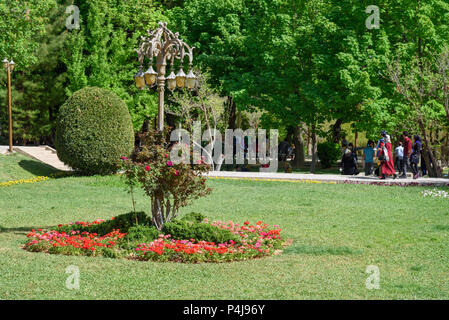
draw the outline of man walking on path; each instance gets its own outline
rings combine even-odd
[[[396,161],[397,167],[399,174],[402,172],[403,172],[404,160],[404,149],[401,142],[400,141],[398,147],[395,148]]]
[[[402,136],[403,138],[403,149],[404,147],[403,154],[403,172],[400,178],[406,178],[407,169],[410,165],[410,157],[412,149],[412,143],[409,137],[408,131],[404,131]]]
[[[365,165],[365,176],[371,176],[373,173],[373,160],[374,152],[373,145],[374,147],[374,142],[370,140],[367,145],[363,150],[363,158]]]

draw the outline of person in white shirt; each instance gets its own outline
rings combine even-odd
[[[404,149],[401,142],[400,141],[398,147],[395,148],[396,162],[397,168],[400,173],[403,172],[404,162]]]

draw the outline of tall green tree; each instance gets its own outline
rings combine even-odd
[[[68,97],[74,92],[86,86],[95,86],[111,89],[123,99],[127,104],[133,120],[134,129],[139,130],[146,119],[155,117],[157,110],[157,95],[149,91],[140,91],[135,88],[133,78],[138,69],[137,55],[135,50],[139,45],[140,37],[146,35],[146,30],[156,28],[158,21],[165,20],[158,2],[152,0],[134,1],[104,0],[74,1],[80,10],[80,29],[71,31],[65,44],[63,60],[67,69],[68,85],[66,91]]]
[[[234,93],[241,76],[252,67],[245,45],[245,39],[247,35],[246,22],[248,15],[246,0],[186,0],[182,7],[175,7],[167,13],[170,20],[176,22],[171,28],[179,33],[190,45],[195,47],[194,53],[196,62],[204,71],[208,71],[211,76],[211,84],[224,96],[228,97],[228,110],[231,119],[230,126],[235,127],[237,107],[243,109],[243,105],[237,106],[234,99]]]
[[[48,85],[57,80],[57,75],[53,74],[51,67],[55,61],[51,56],[46,54],[50,49],[41,45],[49,39],[48,28],[57,4],[56,0],[43,0],[17,1],[8,0],[0,2],[0,57],[14,60],[16,64],[15,70],[12,74],[13,128],[14,141],[24,142],[35,137],[46,136],[50,126],[48,114],[44,115],[47,105],[52,104],[52,100],[58,100],[58,93],[50,89]],[[1,136],[6,137],[8,129],[8,108],[0,107],[0,130]],[[0,88],[1,101],[6,101],[7,90],[6,85],[6,72],[0,72],[0,80],[3,85]],[[47,60],[43,64],[43,54]],[[33,71],[39,72],[38,77]],[[7,103],[1,103],[3,107]]]

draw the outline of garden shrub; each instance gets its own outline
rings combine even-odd
[[[150,198],[152,219],[152,224],[158,228],[158,230],[162,230],[164,224],[175,219],[180,208],[185,206],[195,199],[205,196],[211,192],[211,189],[206,186],[206,177],[203,175],[210,170],[210,166],[202,160],[198,160],[195,164],[187,162],[176,163],[169,159],[170,151],[175,147],[180,147],[176,144],[170,148],[165,138],[165,133],[154,130],[151,130],[144,134],[140,135],[141,147],[133,153],[132,159],[122,158],[122,168],[124,171],[125,180],[130,189],[131,195],[136,187],[140,187],[144,190],[145,194]]]
[[[203,222],[206,217],[206,216],[201,213],[192,212],[183,216],[180,220],[196,222]]]
[[[227,230],[221,229],[217,227],[205,223],[201,223],[183,220],[176,220],[171,222],[165,223],[163,229],[163,233],[171,235],[171,238],[176,240],[191,239],[217,243],[223,243],[231,241],[239,242],[240,241],[238,237]]]
[[[122,156],[129,156],[133,150],[134,142],[134,135],[131,118],[126,105],[116,94],[108,90],[96,87],[88,87],[75,92],[61,107],[58,115],[56,129],[56,146],[57,154],[60,160],[82,174],[108,174],[116,171],[118,162]]]
[[[325,142],[323,143],[319,143],[317,146],[317,154],[321,164],[322,168],[329,168],[336,164],[337,160],[339,159],[341,155],[341,151],[339,145],[339,144],[331,142]]]
[[[148,216],[143,212],[128,212],[130,213],[123,214],[106,221],[99,223],[90,224],[86,225],[85,223],[77,223],[66,225],[60,225],[56,230],[60,232],[64,232],[68,233],[71,231],[78,231],[83,232],[96,233],[99,235],[104,235],[109,233],[117,229],[126,234],[130,228],[134,226],[142,224],[143,225],[150,223]]]
[[[128,233],[125,237],[124,239],[132,243],[139,243],[150,242],[158,238],[158,237],[160,233],[157,229],[157,228],[153,226],[142,225],[138,225],[130,228],[129,227]]]

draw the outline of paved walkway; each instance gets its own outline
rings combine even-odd
[[[365,177],[363,173],[356,176],[348,176],[328,174],[310,174],[288,173],[272,173],[250,172],[218,171],[214,171],[207,174],[208,177],[222,179],[245,179],[258,180],[281,181],[312,182],[312,183],[357,184],[388,185],[417,186],[449,186],[449,178],[442,179],[432,178],[420,178],[415,180],[410,176],[406,179],[392,179],[380,180],[376,177]],[[55,150],[47,146],[17,146],[14,150],[47,164],[57,169],[64,171],[71,171],[71,168],[65,165],[58,158]],[[0,153],[6,152],[8,148],[7,146],[0,146]]]
[[[67,166],[57,158],[56,150],[47,146],[18,146],[13,149],[18,152],[40,161],[55,168],[59,170],[66,171],[71,171],[71,168]]]
[[[404,179],[389,179],[381,180],[376,177],[366,177],[362,174],[355,176],[349,176],[326,174],[307,174],[285,173],[274,173],[248,172],[215,171],[209,173],[207,177],[222,179],[246,179],[257,180],[284,181],[290,181],[320,183],[333,183],[338,184],[342,183],[349,184],[361,184],[384,185],[418,186],[449,186],[449,179],[427,178],[420,178],[415,180],[411,177]]]
[[[6,154],[8,151],[9,147],[7,146],[0,146],[0,154]]]

